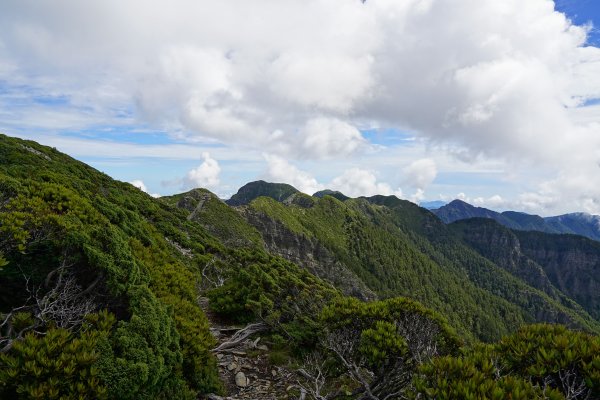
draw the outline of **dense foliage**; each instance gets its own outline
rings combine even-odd
[[[78,399],[82,398],[99,399],[107,398],[107,389],[100,381],[100,373],[95,364],[101,356],[99,352],[100,342],[106,341],[114,321],[114,316],[102,311],[101,313],[88,315],[79,333],[59,328],[49,328],[42,337],[29,331],[21,341],[15,342],[11,352],[7,354],[0,354],[0,364],[5,367],[0,369],[0,395],[4,398],[57,399]]]
[[[210,300],[210,306],[217,313],[239,321],[249,321],[260,319],[282,334],[296,346],[313,345],[317,331],[317,318],[323,306],[330,300],[339,296],[337,291],[306,271],[283,259],[270,256],[262,252],[245,250],[237,252],[240,263],[230,271],[224,285],[211,289],[207,294]]]
[[[488,399],[583,399],[598,398],[600,394],[600,338],[579,332],[571,331],[561,325],[531,325],[493,345],[481,345],[464,351],[461,357],[441,357],[421,367],[420,376],[416,378],[416,389],[424,398],[439,399],[467,398]]]
[[[297,364],[301,383],[312,388],[309,394],[315,398],[354,397],[376,399],[413,395],[435,398],[514,398],[598,396],[600,351],[598,338],[562,327],[531,326],[492,345],[479,345],[460,350],[461,342],[493,341],[533,321],[562,322],[590,332],[600,332],[600,324],[560,289],[559,297],[533,286],[466,244],[466,240],[426,211],[394,197],[348,199],[344,195],[316,197],[301,194],[289,185],[248,184],[237,199],[243,205],[235,210],[204,189],[159,200],[99,172],[55,150],[34,143],[0,136],[0,397],[22,399],[51,398],[192,399],[209,392],[221,392],[214,353],[216,344],[198,297],[208,296],[211,311],[230,321],[265,326],[274,342],[285,344]],[[269,253],[275,242],[266,242],[267,234],[249,222],[277,221],[269,226],[288,236],[290,244],[314,245],[310,261],[318,265],[322,253],[340,270],[353,277],[378,295],[380,301],[364,302],[342,295],[339,290],[291,261]]]
[[[382,297],[407,296],[416,299],[444,315],[463,337],[469,339],[496,340],[526,323],[538,321],[557,322],[569,322],[574,326],[600,331],[600,325],[578,306],[570,309],[572,302],[565,305],[529,285],[483,257],[455,237],[442,222],[430,213],[413,204],[393,197],[378,196],[368,199],[352,199],[342,202],[330,196],[324,196],[309,207],[281,203],[266,197],[255,198],[250,204],[251,210],[279,221],[293,234],[308,237],[323,244],[348,268],[369,287]]]
[[[220,387],[214,357],[209,353],[215,342],[208,330],[208,322],[196,302],[196,286],[200,281],[200,267],[221,250],[220,245],[198,226],[188,222],[181,210],[159,203],[130,185],[118,182],[56,151],[32,143],[1,137],[0,158],[0,249],[4,266],[0,272],[2,327],[2,345],[7,356],[25,357],[40,346],[49,346],[57,357],[81,349],[82,354],[97,354],[94,359],[75,354],[76,368],[85,370],[93,360],[94,382],[110,398],[191,398],[194,392],[218,391]],[[77,333],[87,313],[106,308],[116,315],[117,321],[102,340],[91,340],[85,335],[78,339]],[[36,371],[54,381],[60,377],[50,371],[57,371],[42,362]],[[19,328],[17,321],[20,309],[31,313],[30,321]],[[7,357],[0,360],[0,369],[7,368],[13,362]],[[84,343],[75,349],[71,346],[77,339]],[[29,398],[25,391],[19,390],[19,397]],[[42,339],[36,335],[48,332]],[[77,308],[85,303],[88,308]]]

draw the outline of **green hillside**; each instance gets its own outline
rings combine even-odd
[[[600,324],[579,307],[570,309],[541,291],[529,285],[483,257],[460,240],[440,221],[427,211],[409,202],[392,197],[377,196],[369,199],[352,199],[342,202],[330,196],[325,196],[309,208],[280,203],[270,198],[260,197],[253,200],[249,207],[253,212],[266,215],[283,223],[292,234],[313,237],[329,249],[369,287],[382,298],[397,296],[411,296],[446,316],[466,339],[494,340],[526,323],[539,322],[561,322],[596,332],[600,331]],[[270,232],[263,232],[266,237]]]
[[[286,272],[288,290],[295,288],[292,276],[318,294],[320,286],[328,293],[336,293],[292,264],[270,256],[259,249],[239,251],[225,245],[198,224],[187,219],[188,213],[183,209],[155,199],[126,183],[119,182],[53,149],[31,142],[0,136],[0,308],[2,315],[2,353],[0,373],[0,398],[11,398],[18,395],[51,398],[55,380],[62,381],[57,393],[68,398],[117,398],[121,399],[194,398],[196,393],[220,392],[215,356],[209,351],[217,344],[209,331],[208,321],[197,303],[198,290],[206,265],[215,266],[224,274],[265,267],[273,274]],[[243,223],[243,236],[250,243],[259,236]],[[242,302],[242,311],[251,317],[256,310],[251,303],[245,309]],[[50,364],[58,356],[61,363]],[[237,230],[233,224],[228,229]]]
[[[576,295],[583,282],[573,279],[559,282],[564,261],[550,250],[587,259],[581,267],[589,282],[598,282],[594,245],[519,233],[509,237],[524,243],[521,255],[546,272],[551,291],[508,265],[502,245],[495,246],[496,253],[482,251],[494,236],[459,224],[447,226],[427,210],[392,196],[350,199],[340,194],[308,196],[288,185],[259,182],[246,185],[230,205],[203,188],[158,200],[49,147],[0,135],[0,399],[214,399],[232,394],[222,375],[232,364],[222,363],[223,357],[243,357],[252,363],[267,362],[267,375],[283,379],[285,396],[313,398],[487,398],[476,391],[485,389],[496,398],[565,398],[564,373],[589,399],[600,394],[600,365],[599,320],[592,318],[596,298]],[[217,326],[239,335],[251,328],[244,352],[235,350],[238,343],[213,334]],[[561,323],[568,327],[549,325],[525,326],[534,322]],[[274,398],[263,386],[264,398]],[[488,366],[491,354],[498,363]]]

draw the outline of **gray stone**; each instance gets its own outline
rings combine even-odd
[[[249,383],[249,381],[248,379],[243,372],[238,372],[235,376],[235,382],[238,387],[247,387]]]
[[[233,362],[227,365],[227,370],[230,371],[237,369],[238,367],[237,363]]]

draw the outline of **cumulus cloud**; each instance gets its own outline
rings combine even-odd
[[[477,197],[473,199],[473,205],[490,208],[495,209],[506,207],[506,203],[502,196],[496,194],[487,198],[481,197]]]
[[[425,193],[423,189],[418,188],[413,195],[410,196],[410,201],[415,202],[413,203],[418,204],[425,199]]]
[[[525,190],[523,198],[543,197],[552,201],[522,200],[532,207],[564,207],[572,203],[600,214],[600,186],[589,183],[599,181],[600,108],[581,107],[589,100],[600,98],[600,49],[585,45],[587,27],[575,26],[547,0],[408,0],[348,1],[311,0],[250,3],[236,0],[210,1],[200,0],[104,2],[5,0],[0,18],[0,80],[17,88],[26,87],[69,99],[63,110],[77,114],[77,118],[62,117],[60,129],[85,128],[105,119],[118,122],[123,113],[129,115],[128,123],[152,124],[190,142],[209,137],[230,145],[236,144],[295,160],[344,158],[358,153],[367,143],[357,128],[389,127],[407,130],[437,146],[460,147],[463,160],[483,156],[504,160],[516,174],[528,167],[546,171],[547,180]],[[435,164],[410,166],[405,172],[418,198],[435,177]],[[206,178],[203,170],[186,177],[186,184],[215,184],[219,174]],[[353,174],[374,186],[369,165],[356,167]],[[38,115],[40,104],[30,101],[32,108],[18,114],[23,121]],[[572,172],[582,173],[586,182],[572,182]],[[0,105],[21,103],[5,99]],[[9,120],[12,111],[0,115]],[[50,117],[38,125],[53,123]]]
[[[340,175],[334,178],[329,183],[320,183],[313,175],[306,171],[300,169],[281,157],[270,155],[265,155],[268,164],[268,168],[266,174],[266,178],[278,182],[283,182],[288,183],[305,193],[312,194],[320,190],[327,189],[337,190],[351,197],[370,196],[378,194],[402,196],[401,188],[393,189],[389,183],[378,181],[375,172],[358,168],[351,168],[346,170]]]
[[[435,161],[431,159],[421,159],[413,162],[403,170],[403,179],[406,185],[423,190],[432,183],[437,175],[437,167]]]
[[[190,188],[214,188],[218,186],[220,182],[219,176],[221,169],[216,159],[213,159],[208,152],[202,153],[203,162],[197,167],[189,171],[183,179],[183,188],[189,189]]]
[[[134,180],[128,183],[130,183],[130,184],[144,192],[151,195],[151,196],[156,198],[160,197],[160,194],[156,193],[149,193],[148,189],[144,182],[141,180]]]
[[[134,180],[130,182],[130,184],[137,188],[146,193],[148,193],[148,190],[146,186],[142,180]]]
[[[341,175],[333,179],[329,185],[331,189],[337,190],[351,197],[366,196],[371,196],[379,194],[384,195],[395,195],[398,197],[402,197],[402,193],[401,188],[393,189],[390,184],[383,182],[379,182],[374,172],[358,168],[352,168],[347,170]]]
[[[316,156],[319,158],[330,158],[336,156],[348,155],[353,153],[365,144],[365,140],[357,128],[341,120],[328,118],[316,118],[308,121],[301,132],[302,142],[302,147],[308,155]]]
[[[278,156],[265,154],[264,157],[268,164],[267,179],[277,182],[284,182],[290,184],[299,190],[310,195],[320,190],[324,189],[324,186],[318,183],[316,179],[307,172],[303,171],[291,164],[283,158]]]

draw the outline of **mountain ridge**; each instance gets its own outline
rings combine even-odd
[[[141,398],[242,398],[249,393],[267,399],[271,377],[287,392],[306,387],[295,373],[307,352],[338,364],[326,375],[334,389],[348,383],[363,393],[366,381],[352,378],[336,354],[347,354],[351,361],[363,364],[366,350],[371,362],[361,365],[374,378],[366,378],[381,399],[391,393],[386,385],[400,377],[405,390],[422,390],[411,383],[418,367],[441,355],[454,356],[464,344],[475,350],[506,335],[538,334],[592,341],[594,336],[531,323],[559,323],[582,332],[600,333],[598,310],[600,244],[582,237],[510,230],[491,220],[470,219],[446,225],[434,213],[393,195],[347,198],[324,193],[322,197],[305,195],[289,185],[253,181],[240,189],[231,206],[204,188],[156,199],[125,182],[120,182],[56,150],[36,143],[0,135],[0,288],[0,397],[14,399],[65,397],[136,399]],[[256,364],[268,369],[255,376]],[[340,336],[348,346],[337,348]],[[354,348],[360,353],[339,353]]]
[[[492,219],[509,228],[526,231],[530,230],[556,234],[574,234],[584,236],[594,240],[600,241],[600,216],[579,212],[547,217],[540,216],[517,211],[510,211],[498,212],[481,207],[477,207],[463,201],[457,199],[439,208],[431,211],[446,223],[451,223],[460,220],[478,217]]]

